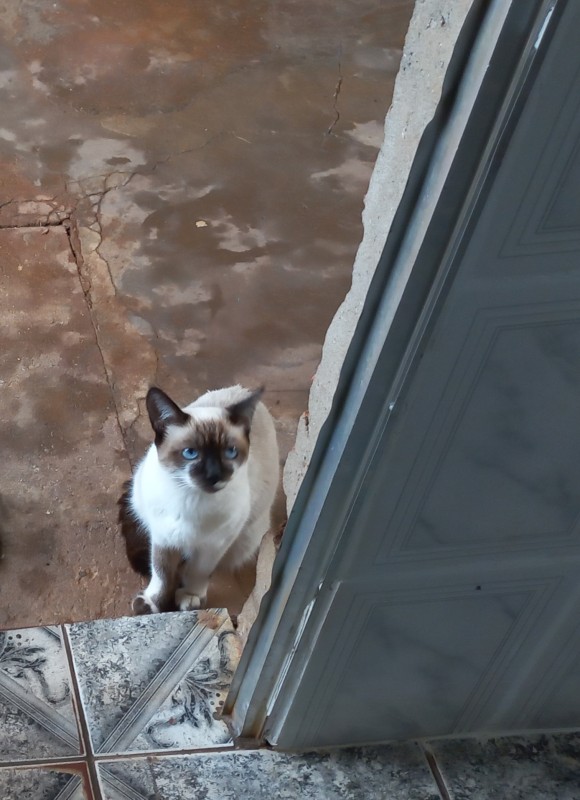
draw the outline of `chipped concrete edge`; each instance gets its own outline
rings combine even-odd
[[[351,288],[332,321],[326,335],[321,360],[311,388],[307,413],[300,419],[294,448],[288,456],[283,475],[283,482],[289,514],[309,463],[321,427],[328,415],[344,359],[364,303],[367,291],[407,182],[412,163],[425,128],[432,119],[441,95],[444,78],[457,40],[473,0],[417,0],[406,38],[401,63],[395,84],[392,103],[385,120],[384,138],[370,181],[363,212],[363,237],[354,262]]]

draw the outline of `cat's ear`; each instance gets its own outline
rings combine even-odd
[[[158,437],[163,438],[168,425],[182,425],[186,423],[189,418],[187,414],[180,409],[162,390],[156,387],[149,388],[146,398],[146,405],[152,427],[156,434],[156,442]]]
[[[240,425],[244,427],[247,432],[249,432],[256,407],[264,391],[263,386],[254,391],[242,400],[227,407],[228,415],[231,423],[235,425]]]

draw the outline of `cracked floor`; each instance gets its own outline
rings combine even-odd
[[[114,0],[25,0],[18,4],[0,1],[0,419],[0,519],[4,555],[0,570],[0,627],[19,627],[126,614],[138,581],[126,565],[115,521],[118,490],[150,438],[143,400],[148,386],[157,382],[183,404],[206,389],[236,382],[267,385],[266,400],[276,418],[283,458],[288,451],[317,366],[327,326],[349,287],[352,264],[361,235],[362,202],[377,153],[413,1],[334,0],[170,2],[119,3]],[[232,578],[217,577],[209,602],[237,608],[252,586],[252,572]]]

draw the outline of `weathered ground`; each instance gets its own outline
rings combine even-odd
[[[266,399],[278,422],[282,458],[288,452],[317,365],[325,332],[349,285],[354,254],[360,238],[362,201],[377,152],[413,0],[297,0],[293,2],[158,0],[123,3],[112,0],[4,1],[0,5],[0,512],[4,557],[0,569],[0,628],[125,614],[138,581],[127,567],[115,523],[118,489],[143,451],[149,432],[143,401],[148,386],[156,382],[185,404],[201,391],[235,382],[267,385]],[[252,583],[251,569],[237,578],[218,581],[210,601],[237,609]]]

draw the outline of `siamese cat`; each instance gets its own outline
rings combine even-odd
[[[279,459],[275,429],[271,415],[260,400],[263,389],[251,391],[237,385],[206,393],[181,410],[160,388],[151,388],[147,395],[146,404],[155,439],[128,483],[120,500],[119,520],[129,559],[134,569],[150,579],[147,588],[133,599],[133,611],[138,614],[197,609],[204,606],[210,577],[220,562],[234,569],[254,557],[263,536],[271,525],[270,515],[279,481]]]

